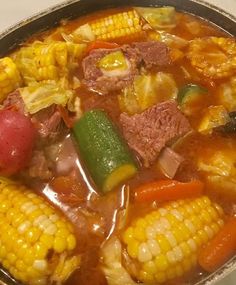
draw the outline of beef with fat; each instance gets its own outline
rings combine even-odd
[[[164,66],[170,64],[171,61],[168,47],[163,43],[158,42],[154,41],[149,41],[147,42],[137,42],[130,45],[124,45],[119,48],[111,49],[97,49],[92,51],[88,56],[84,58],[82,64],[84,76],[84,82],[87,87],[91,90],[95,91],[101,94],[108,94],[109,92],[116,91],[120,90],[133,83],[134,77],[140,73],[140,68],[143,64],[146,68],[150,68],[154,66]],[[117,72],[112,74],[108,74],[101,70],[98,65],[99,61],[105,56],[116,51],[121,51],[124,55],[127,61],[128,67],[126,71]]]

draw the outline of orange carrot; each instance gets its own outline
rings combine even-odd
[[[134,194],[134,198],[135,202],[150,202],[155,201],[162,202],[172,200],[183,199],[198,196],[202,194],[204,188],[204,184],[198,180],[194,180],[187,183],[183,183],[178,181],[172,180],[161,180],[142,185],[135,190]]]
[[[86,53],[88,53],[95,49],[103,48],[107,49],[111,49],[119,47],[119,45],[115,43],[102,41],[98,40],[95,41],[89,44],[86,51],[88,52]]]
[[[200,252],[198,258],[198,262],[203,269],[208,272],[213,272],[222,265],[234,255],[236,247],[236,217],[229,219],[223,227],[217,234]]]

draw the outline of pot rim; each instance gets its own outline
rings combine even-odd
[[[92,1],[90,0],[68,0],[58,4],[50,7],[40,12],[35,13],[31,16],[19,21],[7,28],[0,32],[0,46],[1,48],[1,43],[3,39],[18,30],[37,20],[38,20],[54,12],[61,10],[64,8],[73,4],[81,2],[82,3]],[[228,275],[233,272],[236,268],[236,256],[235,256],[220,268],[218,270],[204,278],[200,281],[193,285],[211,285],[221,280]],[[217,6],[210,3],[205,2],[205,0],[186,0],[190,3],[200,5],[207,8],[211,9],[217,13],[222,15],[227,18],[231,21],[236,24],[236,15],[231,14],[223,9]],[[24,36],[20,42],[18,39],[16,44],[12,46],[6,44],[7,48],[6,52],[11,51],[11,49],[17,47],[20,43],[25,41],[28,38]],[[208,20],[207,17],[199,16],[197,12],[194,14],[193,12],[192,14],[204,19]],[[51,28],[46,23],[44,31]],[[179,11],[185,11],[190,14],[190,12],[185,10],[183,6],[183,9],[176,9]],[[5,282],[0,279],[0,284],[7,285]],[[209,22],[221,28],[220,26],[213,22],[209,20]],[[41,30],[28,35],[29,37],[36,33]],[[154,3],[153,6],[158,6],[158,4]],[[62,15],[61,20],[66,18]],[[230,34],[226,29],[222,29],[225,31]],[[114,6],[118,6],[115,3]],[[161,3],[160,6],[164,6]],[[0,57],[1,55],[1,49],[0,51]],[[151,6],[149,5],[143,5],[146,6]],[[10,278],[10,276],[7,277]]]
[[[31,34],[30,32],[22,33],[25,34],[22,39],[17,38],[15,42],[9,39],[9,42],[3,43],[4,46],[1,50],[1,42],[12,34],[22,29],[27,29],[27,25],[35,22],[52,13],[61,11],[65,8],[73,5],[80,2],[83,3],[91,1],[92,0],[67,0],[59,4],[54,5],[41,11],[42,12],[35,13],[31,16],[27,17],[24,19],[19,21],[0,32],[0,56],[4,55],[15,48],[21,43],[27,40],[32,35],[41,31],[46,31],[47,29],[52,27],[45,24],[45,28],[36,28],[36,31]],[[208,3],[204,0],[186,0],[191,6],[191,3],[210,9],[211,11],[221,15],[226,18],[230,21],[236,24],[236,15],[231,14],[223,9],[215,5]],[[199,15],[200,13],[189,12],[183,5],[179,10],[177,7],[177,11],[181,11],[186,12],[207,20],[214,25],[219,27],[230,35],[236,36],[233,29],[227,30],[227,28],[221,26],[210,19],[204,16]],[[148,4],[142,3],[146,6],[158,6],[158,0],[155,3],[155,0],[153,4]],[[160,6],[164,6],[162,1],[160,0]],[[114,1],[113,5],[114,8],[117,6]],[[59,25],[55,21],[54,26]],[[111,6],[105,4],[108,8]],[[43,26],[40,22],[39,26]],[[62,15],[61,20],[64,19]],[[91,10],[96,11],[94,8]]]

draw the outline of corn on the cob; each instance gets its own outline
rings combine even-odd
[[[233,38],[213,37],[196,39],[190,42],[189,46],[189,50],[187,55],[190,60],[193,67],[194,67],[201,73],[208,77],[215,79],[223,78],[235,74],[236,70],[236,42]],[[211,51],[213,48],[214,52]]]
[[[30,285],[48,285],[54,282],[58,285],[65,280],[79,265],[80,260],[79,256],[74,254],[74,250],[76,246],[76,241],[71,224],[56,210],[47,202],[43,198],[27,189],[23,186],[0,177],[0,229],[1,233],[0,240],[0,262],[10,273],[15,279]]]
[[[5,57],[0,59],[0,103],[5,99],[6,95],[13,91],[20,86],[21,82],[21,78],[16,66],[12,59],[8,57]]]
[[[118,13],[107,17],[96,20],[90,23],[89,23],[91,27],[93,33],[97,39],[108,40],[133,35],[141,32],[142,28],[141,19],[137,12],[134,10],[130,10],[130,11]]]
[[[86,46],[83,44],[77,44],[62,42],[57,42],[45,43],[36,41],[31,46],[23,47],[18,51],[12,55],[12,57],[16,64],[26,84],[37,81],[38,82],[52,80],[58,82],[60,78],[67,77],[69,69],[71,63],[77,63],[78,59],[81,57]]]
[[[203,196],[197,199],[181,200],[172,202],[161,208],[148,214],[144,218],[140,218],[129,227],[123,234],[123,241],[127,247],[127,251],[132,260],[134,260],[139,269],[136,278],[146,284],[153,283],[162,283],[174,278],[181,276],[195,265],[197,261],[197,250],[215,235],[224,223],[222,218],[223,212],[220,206],[210,201],[208,197]]]

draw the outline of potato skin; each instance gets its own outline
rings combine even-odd
[[[12,175],[26,167],[31,157],[33,148],[35,141],[36,136],[36,132],[32,123],[30,119],[22,114],[11,110],[2,110],[0,113],[0,175]]]

